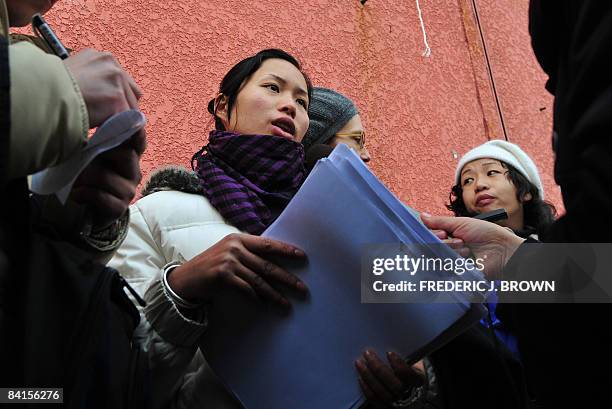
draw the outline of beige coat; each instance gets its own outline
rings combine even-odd
[[[9,21],[5,0],[0,0],[0,37],[9,40],[10,118],[10,132],[8,143],[8,162],[3,177],[8,181],[24,177],[57,164],[68,158],[86,143],[89,129],[89,121],[87,108],[78,86],[71,73],[59,57],[51,54],[42,41],[36,38],[23,35],[9,35]],[[93,251],[92,255],[101,262],[109,261],[112,251],[121,243],[127,232],[128,214],[104,231],[93,234],[80,234],[79,230],[85,215],[85,209],[70,202],[64,207],[53,197],[44,197],[40,222],[57,227],[58,232],[84,248]],[[0,135],[4,139],[8,135]]]
[[[23,41],[26,36],[14,36],[9,47],[11,110],[10,156],[8,174],[11,179],[31,174],[60,162],[68,157],[86,142],[89,122],[86,106],[77,85],[68,69],[58,57],[46,53],[31,41]],[[8,28],[9,24],[5,1],[0,0],[0,35],[9,39]]]

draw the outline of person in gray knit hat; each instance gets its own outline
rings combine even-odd
[[[383,403],[386,397],[374,390],[372,385],[382,384],[385,388],[400,385],[394,408],[416,408],[429,402],[437,401],[437,386],[433,377],[431,377],[432,369],[430,364],[420,361],[413,366],[408,365],[396,354],[389,355],[387,359],[392,366],[381,360],[373,350],[367,350],[355,363],[357,370],[361,377],[360,385],[370,404],[377,407]],[[347,145],[354,150],[366,164],[371,159],[365,145],[365,134],[359,113],[355,105],[350,99],[338,92],[327,88],[315,87],[312,93],[309,109],[310,126],[302,142],[306,153],[306,162],[309,161],[309,151],[326,146],[333,148],[342,142]],[[375,368],[384,368],[382,377],[375,379],[368,375]],[[330,152],[322,149],[313,156],[317,157],[327,156]],[[423,384],[427,383],[427,388],[415,388]],[[406,393],[406,400],[399,399]]]
[[[350,99],[338,92],[327,88],[314,87],[309,109],[310,125],[302,142],[306,152],[315,145],[327,145],[334,147],[341,143],[346,144],[357,152],[364,162],[368,162],[370,158],[369,153],[365,147],[365,134],[358,111],[354,103]]]

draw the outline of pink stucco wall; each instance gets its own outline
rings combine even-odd
[[[373,170],[400,198],[418,209],[436,213],[443,213],[458,156],[489,138],[504,138],[485,62],[483,49],[470,0],[419,0],[432,55],[422,56],[424,45],[415,0],[369,0],[363,7],[359,0],[265,1],[226,0],[218,1],[177,0],[166,2],[147,0],[61,0],[47,16],[67,45],[76,50],[89,47],[113,52],[144,90],[141,107],[149,119],[148,134],[149,146],[143,160],[144,174],[163,164],[188,164],[192,153],[204,144],[211,124],[205,105],[215,94],[223,74],[237,61],[263,48],[280,47],[300,58],[315,84],[339,89],[357,102],[366,126]],[[478,1],[477,6],[509,139],[522,145],[536,160],[542,171],[548,198],[560,205],[560,194],[553,181],[550,142],[552,100],[543,88],[545,77],[539,68],[531,51],[527,29],[527,0]]]

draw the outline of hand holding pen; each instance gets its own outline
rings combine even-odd
[[[87,49],[73,55],[68,52],[51,28],[40,15],[35,15],[32,21],[34,30],[57,56],[63,59],[65,65],[71,73],[79,88],[87,109],[90,128],[95,128],[117,113],[132,109],[139,109],[138,101],[142,94],[132,77],[123,69],[111,53]],[[125,213],[135,195],[137,187],[142,177],[139,164],[140,158],[146,147],[146,137],[144,128],[123,144],[96,157],[81,173],[74,183],[70,198],[74,202],[86,205],[89,211],[86,229],[101,229],[111,224]]]
[[[111,53],[97,51],[90,49],[86,49],[65,60],[65,64],[71,72],[77,83],[87,107],[89,116],[90,128],[99,126],[110,117],[117,113],[130,109],[139,109],[138,101],[142,94],[140,89],[130,75],[125,72]]]
[[[124,214],[135,196],[137,187],[142,177],[139,162],[146,145],[146,138],[144,128],[123,144],[102,154],[86,167],[74,183],[70,198],[75,202],[86,205],[92,211],[90,223],[93,230],[104,228],[112,223]],[[138,100],[142,94],[135,82],[120,66],[114,57],[109,53],[86,49],[69,57],[65,62],[79,86],[87,107],[90,128],[97,127],[115,114],[130,109],[139,109]]]
[[[34,32],[45,41],[48,46],[56,55],[64,60],[66,66],[70,71],[78,85],[88,110],[90,128],[95,128],[115,114],[130,109],[139,109],[138,101],[142,94],[132,77],[123,69],[111,53],[87,49],[71,56],[49,25],[40,14],[32,17],[32,24]]]

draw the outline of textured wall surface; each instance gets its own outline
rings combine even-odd
[[[373,170],[400,198],[418,209],[436,213],[443,213],[458,156],[490,138],[504,138],[471,0],[419,0],[432,55],[423,57],[424,43],[415,0],[369,0],[363,7],[359,0],[267,1],[226,0],[222,2],[187,0],[164,2],[149,0],[61,0],[47,16],[67,45],[76,50],[88,47],[111,51],[135,78],[144,91],[141,107],[149,119],[148,130],[149,146],[142,165],[146,174],[162,164],[180,164],[188,166],[191,155],[205,143],[211,124],[205,105],[215,94],[222,76],[237,61],[263,48],[278,47],[297,55],[315,84],[335,88],[357,101],[367,130]],[[508,138],[524,146],[542,168],[548,197],[557,205],[561,196],[553,183],[550,138],[552,100],[543,87],[545,79],[531,51],[527,29],[527,0],[503,0],[490,2],[476,1]]]
[[[542,89],[547,78],[537,63],[530,46],[530,39],[526,25],[528,20],[528,8],[526,3],[521,7],[516,7],[516,0],[496,0],[494,5],[489,2],[477,2],[489,52],[493,74],[501,105],[508,139],[522,146],[540,168],[547,195],[562,210],[560,191],[553,178],[552,129],[553,97]]]

